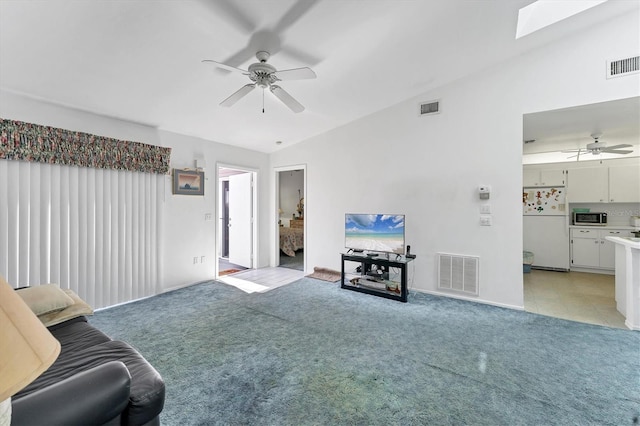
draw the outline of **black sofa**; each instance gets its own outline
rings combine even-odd
[[[61,352],[54,364],[32,383],[12,397],[12,425],[160,425],[159,415],[164,406],[165,384],[158,372],[131,346],[123,342],[113,340],[87,322],[86,317],[81,316],[47,328],[61,344]]]

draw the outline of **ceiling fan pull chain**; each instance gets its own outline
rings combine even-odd
[[[264,115],[265,110],[264,105],[264,87],[263,89],[262,104],[263,104],[262,107],[262,112]]]

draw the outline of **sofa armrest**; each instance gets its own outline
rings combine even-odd
[[[97,425],[104,424],[119,416],[121,412],[125,410],[129,401],[131,377],[127,368],[122,362],[112,361],[72,376],[55,384],[41,389],[28,395],[12,401],[12,425],[33,425],[37,424],[58,425],[85,425],[92,424]]]

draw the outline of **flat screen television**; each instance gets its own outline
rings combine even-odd
[[[404,254],[405,248],[405,215],[375,214],[345,214],[345,248],[356,251],[381,252],[386,253]]]

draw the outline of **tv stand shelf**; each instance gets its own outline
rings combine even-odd
[[[341,288],[382,297],[407,303],[408,290],[407,287],[407,274],[406,265],[414,259],[403,256],[398,256],[394,254],[389,255],[396,260],[387,259],[387,255],[369,256],[363,253],[341,254]],[[356,274],[345,274],[345,262],[355,262],[360,263],[360,273]],[[398,268],[400,271],[400,282],[388,280],[389,268]],[[372,266],[375,265],[377,270],[386,268],[387,274],[386,279],[384,274],[372,274]]]

